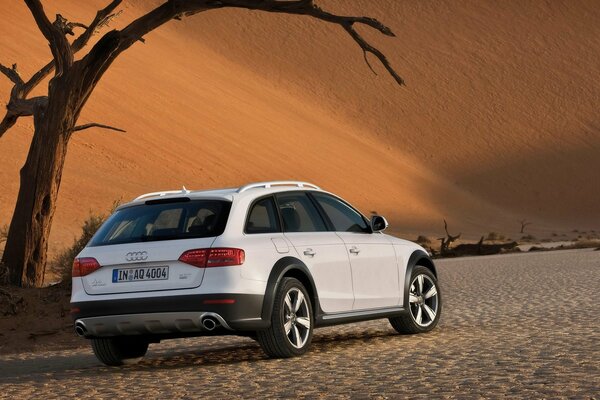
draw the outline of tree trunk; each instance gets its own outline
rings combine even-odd
[[[35,125],[35,130],[26,162],[20,172],[20,188],[13,217],[11,222],[2,262],[9,270],[9,283],[25,287],[39,287],[43,285],[47,255],[48,239],[55,210],[57,197],[67,150],[67,146],[70,134],[63,123],[65,119],[51,112],[53,107],[49,107],[46,114],[44,111]]]

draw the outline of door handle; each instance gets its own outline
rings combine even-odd
[[[316,255],[316,252],[314,251],[310,248],[307,249],[303,251],[304,255],[312,257]]]
[[[349,251],[350,253],[358,255],[360,253],[360,249],[355,246],[354,246],[349,249]]]

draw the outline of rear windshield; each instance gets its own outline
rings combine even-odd
[[[155,202],[150,201],[145,204],[121,209],[116,212],[104,223],[91,240],[89,246],[98,246],[153,241],[211,237],[221,235],[224,231],[231,206],[230,202],[218,200],[190,200],[186,198],[171,202]]]

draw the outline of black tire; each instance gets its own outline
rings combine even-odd
[[[415,334],[428,332],[435,328],[439,321],[442,309],[442,299],[440,289],[436,278],[428,268],[421,266],[416,266],[412,271],[409,284],[409,301],[407,305],[407,313],[399,317],[389,318],[390,323],[395,330],[402,334]],[[422,286],[419,290],[418,276],[423,276],[423,281]],[[430,292],[433,286],[435,289],[435,295],[425,298]],[[434,317],[432,320],[430,311],[434,311]],[[410,296],[411,293],[417,296]],[[425,306],[429,307],[428,311]],[[421,310],[419,315],[419,307]],[[421,318],[419,323],[419,317]]]
[[[119,366],[124,364],[125,362],[132,363],[138,362],[147,352],[149,344],[144,338],[137,336],[126,336],[122,337],[95,338],[91,339],[92,348],[97,358],[103,363],[109,366]]]
[[[301,282],[294,278],[283,278],[279,286],[275,295],[271,320],[271,327],[265,330],[257,331],[257,340],[266,354],[272,358],[287,358],[302,355],[307,351],[312,339],[314,322],[313,312],[311,300],[305,288]],[[286,299],[289,293],[292,304],[292,308],[295,308],[297,297],[293,297],[298,293],[302,293],[304,301],[297,310],[289,310]],[[290,327],[289,333],[286,332],[287,326]]]

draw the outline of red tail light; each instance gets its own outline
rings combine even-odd
[[[205,268],[208,256],[209,249],[197,249],[193,250],[189,250],[185,252],[180,256],[179,261],[188,264],[201,268]]]
[[[76,258],[73,263],[72,274],[73,277],[82,277],[87,275],[95,271],[101,267],[97,260],[94,258]]]
[[[199,249],[189,250],[185,252],[180,256],[179,261],[201,268],[243,265],[245,258],[245,253],[243,249],[229,248],[214,248],[210,249]]]
[[[245,254],[244,250],[240,249],[232,248],[214,248],[210,249],[210,253],[208,258],[206,267],[234,266],[243,264],[245,260]]]

